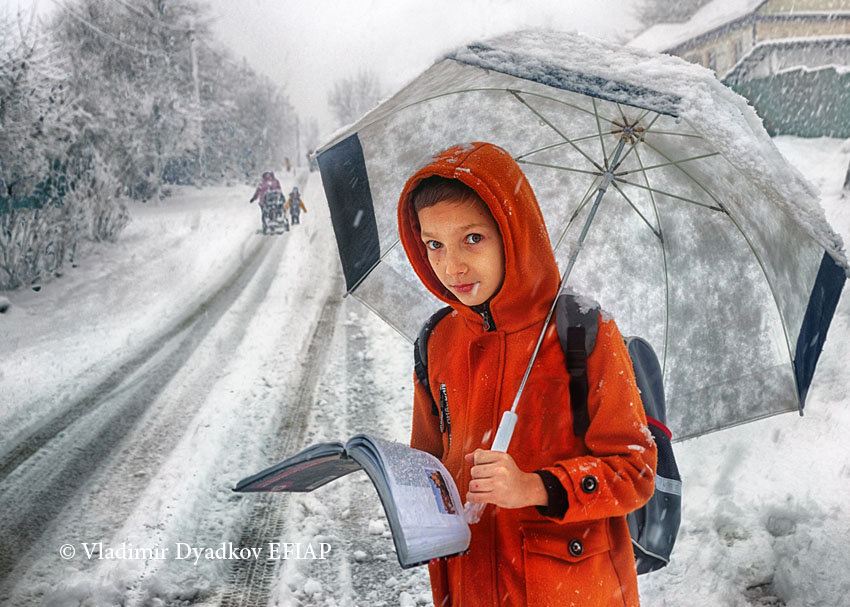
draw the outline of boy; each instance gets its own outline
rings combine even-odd
[[[409,179],[400,197],[398,212],[400,238],[413,268],[426,287],[455,310],[436,325],[428,342],[428,369],[431,394],[416,384],[411,445],[439,456],[470,503],[489,503],[480,522],[473,526],[469,553],[429,565],[434,599],[437,607],[579,605],[586,606],[639,605],[636,572],[625,514],[643,505],[653,493],[656,455],[623,341],[613,321],[601,319],[595,348],[587,359],[589,428],[584,437],[573,435],[565,358],[553,325],[547,332],[517,410],[519,417],[508,454],[488,450],[503,411],[509,409],[559,284],[559,273],[536,197],[516,162],[503,150],[491,144],[477,143],[444,151]]]

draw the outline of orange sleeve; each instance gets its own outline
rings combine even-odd
[[[646,503],[653,494],[657,452],[655,444],[647,425],[631,362],[621,335],[614,321],[600,322],[596,344],[588,360],[588,408],[591,421],[584,439],[590,454],[556,462],[546,469],[557,477],[567,493],[568,507],[563,517],[558,522],[571,522],[625,515]]]

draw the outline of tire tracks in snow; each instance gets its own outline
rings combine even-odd
[[[270,241],[261,242],[249,251],[242,250],[243,262],[236,268],[212,295],[192,307],[189,313],[182,316],[173,324],[150,340],[133,355],[127,358],[107,376],[81,396],[75,397],[68,406],[25,436],[16,438],[13,446],[0,456],[0,482],[4,481],[19,466],[53,438],[91,410],[99,405],[105,396],[115,392],[133,374],[141,368],[159,352],[170,340],[183,331],[190,328],[203,316],[208,315],[211,307],[224,299],[232,303],[259,267],[268,252]]]
[[[401,593],[405,592],[413,597],[421,594],[427,574],[422,566],[405,570],[400,568],[384,510],[375,488],[365,475],[361,473],[360,478],[351,479],[354,496],[347,516],[341,518],[339,534],[343,543],[348,545],[347,554],[353,605],[399,605]],[[393,438],[394,417],[399,414],[392,407],[398,396],[387,376],[388,370],[380,367],[376,360],[382,342],[370,325],[379,321],[362,305],[356,303],[346,323],[348,337],[346,341],[347,397],[348,436],[363,432],[387,438]],[[377,522],[383,523],[385,529],[380,532]],[[406,443],[407,437],[395,437]],[[411,350],[405,348],[405,358]],[[410,369],[412,374],[412,356]]]
[[[321,542],[331,543],[331,555],[325,560],[286,560],[280,570],[275,604],[291,607],[382,605],[398,605],[402,591],[419,598],[428,590],[427,573],[423,568],[400,570],[383,508],[375,488],[365,473],[357,472],[310,493],[287,496],[289,515],[284,532],[289,542],[316,545]],[[333,336],[328,364],[321,372],[326,379],[318,389],[315,397],[317,404],[307,424],[306,443],[346,439],[359,432],[404,440],[398,433],[397,422],[400,393],[394,391],[394,371],[383,367],[387,356],[407,356],[408,348],[401,354],[377,350],[389,345],[373,328],[378,321],[363,305],[349,298],[342,305],[344,319]],[[401,414],[406,414],[409,405],[403,403]]]
[[[326,299],[303,360],[302,373],[292,406],[282,420],[277,435],[281,438],[277,448],[277,457],[282,458],[292,454],[300,445],[307,427],[307,419],[311,410],[318,381],[326,365],[329,345],[336,325],[340,307],[339,297],[334,293]],[[277,579],[280,561],[257,559],[233,561],[219,603],[221,607],[264,607],[268,605]],[[290,503],[289,494],[252,494],[255,504],[249,517],[244,526],[238,545],[243,546],[257,546],[265,544],[271,538],[280,538],[285,529]]]
[[[243,260],[215,291],[129,357],[103,379],[42,426],[17,443],[0,461],[0,506],[0,600],[15,581],[15,574],[32,564],[26,553],[94,475],[102,471],[102,463],[121,447],[123,439],[131,433],[199,345],[249,286],[254,291],[244,313],[249,316],[260,304],[272,280],[287,243],[268,237],[242,253]],[[163,444],[163,434],[147,427],[141,444],[129,449],[130,457],[119,467],[125,471],[135,462],[143,469],[155,468],[154,459],[168,452],[168,440]],[[201,398],[188,406],[157,418],[157,427],[172,425],[192,415]],[[120,498],[110,500],[110,517],[119,519],[133,504],[133,491]],[[232,331],[226,341],[239,340],[239,331]],[[137,482],[142,486],[146,481],[143,473]],[[122,484],[132,481],[125,475],[121,479]]]

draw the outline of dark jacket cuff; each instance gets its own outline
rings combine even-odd
[[[552,473],[546,470],[537,470],[533,471],[540,476],[548,496],[548,506],[536,506],[539,513],[544,516],[559,519],[563,517],[568,508],[568,496],[566,491],[556,476]]]

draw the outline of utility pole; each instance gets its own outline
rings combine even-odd
[[[296,167],[300,167],[301,163],[300,140],[300,120],[297,114],[296,116],[295,123],[296,145],[296,150],[295,154],[296,158]]]
[[[197,53],[196,48],[196,34],[194,26],[194,19],[191,19],[188,33],[192,75],[194,87],[194,102],[195,110],[193,118],[195,125],[195,133],[200,173],[202,178],[206,178],[206,167],[205,148],[203,136],[203,120],[200,95],[200,84]]]

